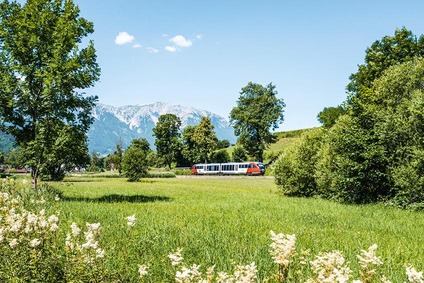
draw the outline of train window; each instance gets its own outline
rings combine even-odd
[[[222,171],[234,171],[234,165],[222,165]]]
[[[211,171],[218,171],[218,167],[220,166],[217,165],[211,165],[207,166],[208,169],[206,170]]]

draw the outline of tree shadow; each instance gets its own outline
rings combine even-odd
[[[107,195],[96,198],[82,197],[63,197],[61,201],[78,202],[85,202],[108,203],[119,203],[123,202],[136,203],[142,203],[159,202],[157,201],[164,202],[169,202],[174,199],[164,196],[156,196],[134,195],[128,195],[110,194],[112,195]]]

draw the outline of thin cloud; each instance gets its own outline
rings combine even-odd
[[[182,47],[189,47],[193,44],[191,40],[187,40],[184,36],[180,35],[177,35],[175,36],[169,40],[169,41],[173,43],[177,46]]]
[[[177,50],[177,48],[173,46],[166,46],[165,49],[166,50],[170,52],[176,52]]]
[[[133,48],[141,48],[142,46],[143,45],[136,43],[138,44],[135,44],[134,43]]]
[[[115,39],[115,43],[118,45],[124,45],[130,43],[134,41],[135,37],[124,31],[125,32],[119,32]]]
[[[149,53],[158,53],[159,51],[159,50],[152,47],[147,47],[149,48],[146,48]]]
[[[203,34],[200,34],[196,36],[196,39],[201,40],[203,38]]]

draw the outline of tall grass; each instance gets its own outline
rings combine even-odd
[[[169,282],[175,279],[175,270],[169,263],[167,255],[179,247],[183,248],[186,264],[196,263],[205,268],[215,265],[217,270],[232,272],[234,265],[244,265],[255,262],[259,271],[258,280],[262,281],[276,272],[276,267],[269,255],[269,234],[271,230],[288,234],[296,234],[298,251],[307,250],[313,255],[326,251],[341,250],[355,273],[360,272],[356,257],[361,251],[376,243],[378,247],[378,253],[384,264],[378,269],[394,282],[405,282],[405,265],[410,264],[420,270],[424,269],[422,248],[424,244],[423,236],[424,218],[422,213],[398,210],[380,205],[358,206],[348,206],[319,199],[308,199],[288,198],[280,195],[271,178],[261,177],[197,177],[195,178],[147,179],[137,183],[128,183],[125,179],[103,178],[68,178],[63,182],[50,184],[63,192],[62,221],[75,221],[82,227],[86,222],[93,223],[100,222],[104,228],[102,232],[101,245],[106,251],[105,263],[107,268],[123,271],[116,275],[123,281],[137,281],[138,264],[149,264],[150,282]],[[131,228],[126,225],[126,217],[135,213],[137,224]]]

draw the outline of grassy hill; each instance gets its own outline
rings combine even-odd
[[[286,148],[291,146],[297,142],[302,134],[303,133],[308,131],[313,128],[309,128],[307,129],[302,129],[273,133],[277,137],[277,141],[273,144],[271,144],[269,148],[265,151],[264,156],[264,163],[266,164],[273,163],[283,151]],[[231,157],[234,150],[234,146],[227,148],[227,151]]]

